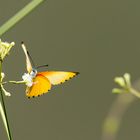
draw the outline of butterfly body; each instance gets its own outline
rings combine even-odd
[[[24,51],[26,58],[26,65],[28,73],[24,73],[24,76],[23,74],[22,78],[26,83],[27,88],[26,89],[26,96],[30,98],[31,97],[36,97],[48,92],[51,89],[52,85],[56,85],[61,84],[77,75],[78,74],[80,73],[76,72],[72,72],[58,71],[51,71],[39,72],[38,73],[36,69],[32,67],[31,62],[29,56],[29,54],[24,44],[22,42],[22,47]]]
[[[37,70],[33,71],[30,72],[32,73],[24,73],[24,76],[23,74],[22,78],[26,83],[27,86],[30,87],[33,85],[33,80],[36,76],[37,74]]]

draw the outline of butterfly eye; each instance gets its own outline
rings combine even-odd
[[[35,77],[37,73],[37,70],[35,69],[33,69],[30,74],[32,77]]]

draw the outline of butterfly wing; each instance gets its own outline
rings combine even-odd
[[[57,85],[63,83],[68,80],[72,78],[78,74],[80,73],[78,72],[71,72],[57,71],[47,71],[45,72],[39,72],[38,74],[45,76],[50,82],[52,85]]]
[[[27,97],[30,97],[28,98],[32,97],[36,97],[48,92],[51,88],[51,84],[47,78],[42,75],[38,74],[37,75],[33,80],[33,85],[31,87],[27,87],[26,92]]]
[[[22,47],[26,57],[26,67],[29,74],[32,70],[32,67],[31,62],[29,57],[28,52],[25,45],[22,43]]]

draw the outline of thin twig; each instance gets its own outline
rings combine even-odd
[[[0,83],[3,84],[3,85],[8,83],[17,84],[25,84],[27,82],[23,81],[7,81]]]
[[[22,19],[28,14],[35,8],[39,5],[44,1],[46,0],[32,0],[32,1],[17,13],[12,17],[5,23],[0,27],[0,36],[1,36],[5,33],[10,29],[17,23]]]

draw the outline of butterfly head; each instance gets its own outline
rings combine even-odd
[[[33,78],[36,76],[37,72],[37,70],[33,68],[29,75]]]

